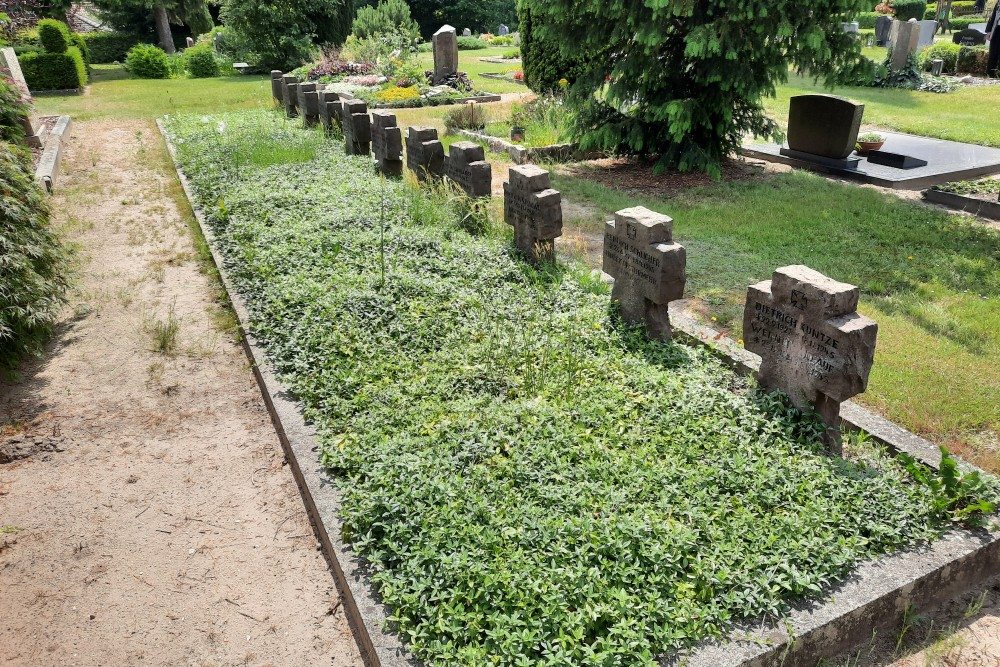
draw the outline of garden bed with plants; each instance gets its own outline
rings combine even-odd
[[[924,191],[923,197],[928,201],[995,220],[1000,220],[1000,178],[986,178],[973,181],[964,181],[942,184]]]
[[[342,494],[342,534],[367,561],[396,628],[414,655],[428,664],[655,664],[655,658],[723,634],[739,619],[782,615],[793,600],[817,596],[863,561],[938,537],[982,489],[970,478],[946,488],[916,481],[924,472],[858,438],[848,443],[848,461],[823,455],[820,424],[730,372],[702,348],[650,342],[639,332],[623,328],[610,309],[607,286],[576,264],[532,270],[512,252],[508,227],[441,188],[425,192],[408,182],[375,181],[369,158],[345,156],[338,145],[264,110],[221,116],[168,118],[166,126],[223,256],[230,280],[247,304],[250,329],[318,432],[325,465]]]

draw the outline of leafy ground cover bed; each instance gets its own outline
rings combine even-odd
[[[931,202],[944,205],[959,210],[967,211],[976,215],[994,220],[1000,220],[1000,178],[994,177],[972,181],[960,181],[938,185],[924,192],[924,198]]]
[[[820,453],[818,424],[734,375],[699,348],[655,343],[617,325],[605,286],[582,267],[564,266],[537,273],[513,256],[506,226],[463,214],[462,202],[442,192],[421,192],[409,183],[373,182],[370,160],[344,156],[339,147],[264,110],[211,117],[173,117],[166,122],[182,163],[219,242],[231,278],[248,303],[252,329],[318,429],[325,463],[344,492],[344,534],[367,560],[400,633],[416,656],[432,665],[653,664],[655,657],[722,633],[738,618],[781,613],[791,600],[814,595],[862,561],[937,536],[951,516],[930,485],[916,484],[903,464],[858,439],[851,460],[830,459]]]

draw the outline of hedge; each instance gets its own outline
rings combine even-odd
[[[38,22],[37,27],[39,38],[39,42],[45,51],[51,53],[63,53],[73,44],[68,26],[63,22],[52,19],[44,19]]]
[[[908,21],[911,17],[919,20],[923,19],[927,6],[924,0],[894,0],[893,7],[895,10],[895,18],[902,21]]]
[[[874,29],[876,26],[876,21],[882,14],[875,12],[862,12],[855,17],[855,19],[858,23],[860,29]]]
[[[575,78],[579,64],[562,56],[559,47],[540,39],[536,32],[536,15],[532,7],[534,3],[544,0],[519,0],[518,9],[520,38],[521,42],[520,46],[525,82],[532,91],[543,92],[557,90],[562,79],[572,82]]]
[[[949,27],[953,32],[963,30],[968,28],[975,23],[985,23],[986,19],[980,16],[975,16],[971,17],[968,16],[964,17],[960,17],[949,19]]]
[[[140,41],[136,35],[119,32],[90,32],[82,35],[90,51],[90,63],[95,64],[106,64],[124,61],[128,51]]]
[[[81,89],[86,85],[88,79],[86,65],[79,49],[74,46],[67,49],[65,53],[29,52],[19,58],[22,70],[30,91]]]

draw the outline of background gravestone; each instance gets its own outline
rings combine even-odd
[[[934,20],[922,20],[918,22],[919,28],[917,48],[918,50],[929,46],[933,44],[935,35],[937,31],[938,22]]]
[[[893,19],[885,14],[877,18],[875,24],[875,31],[876,45],[881,47],[888,44]]]
[[[465,28],[463,31],[462,35],[468,37],[468,36],[472,36],[472,32],[470,28]]]
[[[549,172],[531,164],[511,167],[508,180],[504,185],[504,214],[506,222],[514,227],[515,244],[519,251],[533,264],[555,261],[555,239],[562,235],[562,224],[561,193],[551,188]]]
[[[285,110],[287,118],[294,118],[298,116],[298,111],[297,107],[298,101],[298,93],[297,89],[298,83],[298,78],[292,74],[287,74],[282,77],[282,88]]]
[[[843,98],[831,95],[810,94],[791,97],[790,101],[787,139],[789,150],[843,161],[854,151],[864,111],[864,105],[851,102]]]
[[[890,33],[890,59],[889,66],[892,71],[898,71],[906,67],[909,57],[917,51],[920,35],[920,26],[915,18],[908,21],[902,22],[894,19]]]
[[[8,71],[22,102],[30,108],[33,108],[31,95],[18,59],[16,53],[12,47],[2,47],[0,51],[0,67]],[[27,144],[32,147],[39,148],[43,145],[35,129],[38,124],[34,120],[30,114],[21,117],[21,124],[25,134]]]
[[[345,143],[345,154],[350,155],[366,155],[370,154],[371,130],[366,103],[360,100],[352,99],[343,102],[343,132]]]
[[[376,110],[371,112],[371,126],[372,148],[377,167],[382,174],[396,178],[402,177],[402,131],[398,126],[395,114],[384,110]]]
[[[461,187],[467,195],[474,198],[491,196],[492,172],[492,165],[485,160],[484,148],[480,145],[469,141],[462,141],[451,144],[445,163],[445,173],[447,177]]]
[[[442,142],[438,138],[438,132],[436,128],[430,127],[409,127],[406,142],[406,151],[407,167],[414,172],[419,181],[423,181],[444,176],[444,151]]]
[[[272,96],[278,106],[283,105],[283,96],[282,79],[283,73],[279,70],[271,70],[271,86]]]
[[[500,24],[498,31],[498,36],[506,36],[510,34],[510,30],[508,26],[504,24]]]
[[[434,66],[433,81],[434,85],[438,85],[458,73],[458,50],[456,28],[446,24],[433,35],[432,40]]]
[[[603,271],[615,278],[612,299],[620,304],[622,319],[629,324],[645,326],[649,337],[656,340],[671,340],[672,332],[669,316],[669,302],[683,298],[686,279],[686,249],[672,240],[672,218],[641,207],[635,207],[616,212],[614,220],[606,222],[604,240]]]
[[[761,356],[760,384],[767,389],[779,389],[787,393],[795,406],[801,409],[814,408],[828,425],[824,441],[834,453],[840,454],[840,403],[866,390],[873,361],[878,326],[875,322],[857,313],[859,290],[856,286],[838,282],[805,266],[798,265],[778,268],[771,279],[749,287],[744,315],[744,336],[746,349]]]
[[[305,127],[315,127],[319,122],[319,109],[318,84],[311,82],[303,82],[298,85],[298,107]]]
[[[970,27],[953,33],[953,43],[965,46],[975,46],[984,45],[986,41],[985,33]]]
[[[328,91],[324,90],[319,93],[319,112],[320,120],[325,132],[328,136],[342,134],[343,110],[343,101],[339,94],[332,91]]]

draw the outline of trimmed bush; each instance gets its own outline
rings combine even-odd
[[[468,36],[461,36],[457,38],[457,45],[459,50],[477,50],[489,48],[489,44],[487,42],[476,37]]]
[[[45,195],[34,181],[31,155],[27,151],[0,141],[0,199],[5,203],[0,209],[0,373],[11,372],[23,358],[39,352],[64,303],[67,285],[65,277],[67,266],[65,251],[49,227],[49,210]],[[65,54],[47,54],[60,57]]]
[[[130,34],[119,32],[104,32],[99,31],[81,34],[83,41],[87,44],[90,54],[90,63],[95,64],[105,64],[124,61],[129,50],[138,43],[138,38]]]
[[[875,12],[862,12],[855,17],[855,19],[858,23],[860,29],[874,29],[876,26],[876,21],[882,14]]]
[[[205,44],[191,47],[185,50],[184,55],[187,70],[191,77],[196,78],[208,78],[220,76],[220,67],[212,46]]]
[[[32,52],[19,56],[21,67],[30,90],[37,91],[80,89],[86,85],[88,79],[86,65],[79,49],[75,47],[68,47],[64,53]]]
[[[924,0],[894,0],[892,5],[895,10],[895,18],[902,21],[908,21],[911,17],[919,20],[923,19],[927,6]]]
[[[73,33],[71,36],[72,45],[76,47],[80,52],[84,62],[88,69],[89,70],[91,63],[89,49],[81,34],[77,33]]]
[[[921,68],[927,71],[931,70],[931,61],[935,59],[942,59],[944,62],[944,71],[949,72],[955,72],[959,56],[962,46],[948,42],[938,42],[920,52],[918,57]]]
[[[962,17],[953,18],[949,20],[949,26],[952,31],[960,31],[969,28],[974,23],[983,23],[987,20],[981,16],[966,16]]]
[[[959,72],[978,76],[985,77],[988,63],[988,49],[984,46],[971,47],[965,46],[961,46],[958,58],[958,68]]]
[[[126,56],[125,63],[125,68],[133,77],[145,79],[165,79],[170,77],[170,64],[166,53],[158,47],[150,44],[139,44],[130,49]]]
[[[562,78],[572,83],[575,78],[579,63],[562,56],[558,47],[554,48],[536,37],[536,15],[533,5],[535,0],[519,0],[518,13],[520,20],[519,30],[521,39],[520,50],[525,83],[532,90],[539,93],[559,90]]]
[[[49,53],[58,54],[65,53],[72,44],[72,40],[70,32],[66,24],[60,21],[52,19],[44,19],[39,21],[37,27],[39,38],[39,42],[44,50]]]

